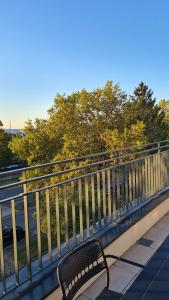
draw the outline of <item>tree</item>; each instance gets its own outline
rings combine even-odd
[[[23,130],[24,134],[22,137],[18,135],[14,137],[13,138],[10,144],[10,147],[12,151],[20,160],[25,161],[30,165],[33,164],[41,163],[52,160],[54,156],[57,152],[59,148],[60,141],[56,134],[52,134],[51,129],[47,120],[40,119],[36,119],[34,123],[30,120],[27,121]]]
[[[112,130],[108,130],[103,133],[102,137],[106,144],[106,148],[109,150],[115,149],[118,148],[122,148],[127,147],[133,145],[139,146],[146,143],[147,141],[146,137],[144,134],[145,125],[144,124],[142,121],[138,121],[136,124],[132,124],[130,127],[126,128],[125,127],[123,132],[119,132],[119,130],[118,129]]]
[[[159,105],[161,112],[165,114],[164,119],[164,120],[169,126],[169,100],[162,99],[161,101],[160,99]]]
[[[128,100],[126,93],[123,92],[118,84],[108,81],[103,88],[98,88],[91,91],[83,90],[75,92],[70,95],[63,95],[57,94],[51,108],[48,112],[48,120],[36,119],[35,122],[29,121],[25,124],[23,137],[18,136],[13,139],[10,145],[13,152],[22,160],[26,160],[28,164],[35,164],[65,159],[103,151],[110,150],[135,144],[139,146],[146,142],[165,138],[167,128],[164,119],[164,114],[156,104],[151,90],[144,83],[140,83],[134,92],[133,96]],[[66,176],[72,177],[83,173],[74,172],[67,174],[61,178],[56,176],[51,179],[36,182],[28,185],[28,189],[36,188],[38,184],[44,186],[66,179]],[[55,191],[50,190],[51,220],[51,228],[53,236],[56,236],[55,195]],[[41,224],[43,232],[47,232],[45,192],[41,192]],[[61,214],[60,221],[64,236],[64,195],[60,190],[59,199]],[[71,214],[71,190],[67,190],[68,209],[68,213]],[[66,169],[79,165],[79,162],[72,162],[66,165]],[[42,170],[30,172],[29,176],[35,176],[41,174]],[[49,171],[59,171],[64,167],[59,165]],[[78,210],[78,199],[76,204]],[[72,227],[69,229],[71,233]]]
[[[153,93],[151,89],[146,85],[142,82],[135,89],[133,94],[130,98],[130,100],[126,105],[125,114],[124,114],[126,125],[126,127],[131,126],[131,124],[136,124],[137,121],[141,121],[145,124],[144,134],[149,142],[154,142],[152,141],[164,139],[168,136],[167,135],[168,127],[165,122],[164,118],[165,116],[164,114],[156,103],[156,99],[153,97]]]
[[[57,95],[54,100],[54,104],[48,112],[48,119],[44,120],[36,119],[34,123],[30,121],[27,122],[24,128],[24,136],[22,137],[17,136],[12,141],[10,145],[13,152],[22,160],[26,160],[28,164],[33,164],[46,162],[59,159],[63,159],[87,154],[100,151],[105,150],[106,146],[101,136],[104,131],[108,129],[115,129],[122,130],[123,126],[123,117],[124,105],[127,99],[126,93],[122,92],[118,84],[114,84],[109,80],[103,88],[98,88],[90,92],[84,89],[80,91],[67,96],[65,95]]]
[[[8,166],[13,160],[13,155],[11,151],[8,146],[11,139],[11,135],[6,133],[5,132],[2,128],[3,124],[1,120],[0,122],[0,168]]]

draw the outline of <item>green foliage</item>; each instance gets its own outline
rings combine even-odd
[[[13,153],[20,159],[27,162],[29,165],[32,164],[42,163],[47,161],[52,160],[53,156],[57,153],[59,146],[59,140],[56,133],[54,136],[54,134],[51,130],[49,123],[47,120],[40,119],[36,119],[34,123],[30,120],[26,122],[24,129],[24,133],[23,137],[19,136],[19,135],[13,138],[10,144],[10,147]]]
[[[161,140],[166,138],[167,137],[168,127],[164,119],[164,114],[156,103],[156,99],[153,97],[153,93],[151,89],[146,85],[142,82],[135,89],[133,94],[134,95],[130,97],[130,101],[127,103],[126,108],[124,115],[124,116],[126,123],[126,127],[130,126],[132,124],[136,124],[137,121],[141,121],[143,122],[145,126],[144,130],[144,134],[149,142],[152,142],[156,140]]]
[[[104,87],[96,89],[90,92],[83,89],[79,92],[73,93],[68,96],[58,94],[54,100],[54,103],[52,107],[48,112],[49,115],[48,120],[44,120],[36,119],[34,123],[32,121],[28,121],[25,126],[24,131],[25,135],[22,137],[17,137],[13,139],[10,145],[12,150],[20,159],[25,160],[30,164],[42,163],[48,161],[69,158],[99,151],[105,150],[105,144],[101,137],[103,132],[108,129],[112,130],[115,129],[122,130],[124,125],[123,117],[124,105],[126,103],[127,97],[125,93],[121,91],[119,85],[114,84],[109,80]]]
[[[30,120],[26,122],[24,129],[24,137],[16,136],[10,144],[12,151],[20,159],[26,161],[29,165],[68,158],[103,151],[107,149],[127,146],[133,144],[142,143],[146,141],[150,142],[156,140],[165,139],[168,134],[168,126],[166,122],[163,104],[163,109],[158,105],[153,97],[153,92],[142,81],[135,89],[133,94],[128,100],[126,95],[120,88],[118,84],[114,84],[109,80],[103,88],[98,88],[92,91],[88,91],[84,89],[78,92],[75,92],[68,96],[59,94],[55,97],[53,106],[48,110],[48,120],[36,119],[34,123]]]
[[[144,136],[144,132],[145,126],[143,122],[144,121],[137,121],[137,123],[136,124],[132,124],[130,127],[126,128],[124,128],[123,132],[121,132],[117,129],[113,130],[109,130],[105,131],[102,135],[102,137],[106,144],[106,148],[110,150],[118,148],[121,148],[133,145],[135,145],[139,146],[146,143],[147,141],[146,137]]]
[[[164,118],[165,122],[169,125],[169,100],[162,99],[161,101],[160,99],[159,106],[162,114],[163,113],[165,115]]]
[[[0,169],[1,167],[5,167],[7,166],[11,163],[12,163],[14,157],[11,151],[8,146],[11,139],[11,135],[6,133],[5,132],[1,127],[0,130]],[[4,126],[3,125],[1,121],[0,122],[0,127]]]
[[[10,147],[15,155],[29,164],[35,164],[60,160],[113,149],[134,145],[141,145],[148,142],[165,139],[168,133],[168,126],[166,122],[165,115],[161,108],[157,105],[153,96],[153,92],[142,82],[135,88],[133,95],[128,98],[126,94],[121,90],[119,85],[112,82],[108,81],[104,87],[89,91],[84,89],[78,92],[75,92],[70,95],[57,95],[54,100],[54,104],[48,112],[48,120],[36,119],[34,123],[29,120],[25,125],[23,137],[16,136],[10,143]],[[51,179],[39,181],[28,186],[28,189],[33,189],[39,187],[46,186],[68,178],[80,175],[91,170],[89,169],[75,171],[61,176],[56,176]],[[55,191],[51,190],[50,195],[52,240],[56,239],[56,202]],[[57,165],[53,168],[44,168],[43,174],[60,171],[64,168],[69,169],[91,162],[91,160],[83,162],[72,162],[68,164]],[[41,193],[41,226],[43,233],[47,233],[46,206],[46,198],[45,193]],[[65,233],[64,214],[64,196],[60,188],[59,200],[60,210],[60,217],[61,239],[63,242]],[[70,237],[72,233],[72,216],[71,211],[72,200],[71,187],[67,188],[68,211],[69,227],[68,229]],[[42,170],[38,170],[29,172],[26,176],[30,177],[42,175]],[[78,197],[77,193],[78,187],[76,187],[75,199],[76,211],[79,211]],[[79,229],[79,218],[77,212],[76,217],[77,226]],[[84,196],[84,185],[82,185],[82,193]],[[85,209],[83,209],[84,221],[85,219]],[[91,201],[91,196],[88,200]]]

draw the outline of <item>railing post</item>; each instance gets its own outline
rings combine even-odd
[[[116,197],[116,175],[115,170],[117,169],[112,168],[112,197],[113,213],[113,220],[116,220],[116,216],[117,218],[116,213],[117,208]]]
[[[76,229],[76,213],[75,198],[75,182],[73,181],[71,181],[71,190],[72,206],[72,218],[73,228],[73,232],[74,246],[77,246],[77,242]]]
[[[51,216],[50,207],[50,193],[48,188],[46,191],[46,212],[47,216],[46,214],[47,218],[47,232],[48,248],[48,256],[49,262],[52,262],[52,253],[51,238],[51,218],[50,214]]]
[[[93,174],[91,177],[91,185],[92,201],[92,216],[93,230],[93,234],[96,233],[96,220],[95,215],[96,211],[95,200],[95,179]]]
[[[78,179],[78,186],[79,202],[79,210],[80,226],[80,240],[83,241],[84,239],[83,224],[83,213],[82,198],[82,180],[80,179]]]
[[[89,207],[89,190],[88,181],[88,177],[85,177],[85,198],[86,214],[86,230],[87,238],[91,237],[90,236],[90,222]]]
[[[35,193],[36,205],[36,218],[37,234],[37,238],[38,254],[39,266],[39,270],[43,269],[42,268],[42,257],[41,240],[41,231],[40,214],[40,206],[39,202],[40,202],[39,192],[37,192]]]
[[[2,279],[2,290],[3,294],[6,294],[6,287],[5,270],[5,263],[4,252],[3,237],[3,233],[2,216],[2,206],[0,202],[0,275]]]
[[[16,224],[16,218],[15,205],[15,201],[13,198],[11,201],[12,218],[12,222],[13,236],[13,243],[14,259],[15,276],[16,278],[16,285],[19,285],[19,272],[18,263],[17,242]]]
[[[56,219],[57,235],[57,252],[60,257],[61,254],[61,238],[60,233],[61,235],[60,222],[60,216],[59,201],[59,188],[56,188],[55,194],[56,196]]]
[[[31,262],[30,246],[30,242],[29,225],[29,221],[28,204],[28,197],[26,193],[27,193],[27,186],[26,182],[24,183],[23,184],[23,191],[25,195],[24,196],[24,214],[25,226],[25,230],[26,248],[26,256],[27,260],[28,278],[31,282],[32,281],[32,277]],[[26,181],[26,172],[24,171],[22,171],[22,180],[25,181]]]

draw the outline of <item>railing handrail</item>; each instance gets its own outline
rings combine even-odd
[[[134,162],[138,162],[136,161],[142,160],[146,158],[157,154],[156,152],[155,154],[151,154],[147,156],[137,158],[129,161],[123,162],[118,165],[112,165],[108,167],[94,171],[75,177],[68,179],[64,181],[61,181],[57,183],[52,184],[48,186],[45,186],[41,188],[36,189],[22,193],[18,195],[7,198],[0,201],[0,204],[6,203],[6,202],[10,201],[15,198],[15,200],[25,196],[50,189],[61,186],[65,184],[69,183],[73,181],[76,181],[83,178],[88,177],[95,174],[100,173],[104,171],[118,168],[119,166],[123,166],[128,164],[132,164]],[[145,151],[141,151],[139,154],[144,153],[142,152],[147,153],[148,150],[143,150]],[[125,155],[124,154],[123,158],[129,155],[129,154]],[[154,150],[157,150],[159,148],[154,148]],[[162,146],[163,148],[167,146],[166,144],[166,146]],[[165,152],[169,151],[169,150],[167,150],[163,152]],[[134,154],[134,153],[132,154],[130,154],[130,156]],[[138,153],[138,152],[136,153],[137,155]],[[119,157],[118,158],[119,160]]]
[[[89,158],[101,156],[114,153],[123,151],[127,150],[131,150],[135,148],[143,148],[157,144],[157,145],[162,143],[169,142],[169,138],[168,140],[163,140],[145,144],[141,145],[134,145],[122,148],[119,148],[102,152],[91,154],[86,155],[72,158],[63,160],[58,160],[58,161],[41,164],[33,166],[26,167],[14,170],[7,171],[3,172],[0,173],[0,177],[2,177],[4,176],[26,171],[29,171],[55,165],[68,163],[71,162],[79,162]]]
[[[1,193],[0,208],[0,299],[19,288],[26,282],[33,282],[33,278],[40,272],[49,267],[69,251],[89,238],[106,230],[128,217],[145,205],[149,208],[149,201],[157,198],[159,194],[167,190],[169,186],[169,142],[165,140],[161,142],[156,142],[145,145],[127,147],[122,149],[133,149],[135,150],[118,152],[116,148],[114,155],[107,155],[102,157],[84,161],[79,163],[61,165],[58,169],[53,168],[45,169],[39,174],[26,174],[26,171],[22,171],[21,177],[19,182],[1,187],[1,191],[6,187],[7,191]],[[56,180],[46,180],[51,177],[64,174],[68,172],[67,176],[56,177]],[[8,240],[6,233],[6,226],[10,226],[10,240]],[[21,185],[19,189],[7,189],[17,185]],[[35,184],[28,184],[35,180],[42,180]],[[155,201],[155,205],[162,202]],[[150,208],[154,209],[154,203]],[[134,225],[135,221],[129,225]]]
[[[159,149],[158,147],[154,148],[153,148],[128,154],[112,158],[105,160],[100,161],[84,165],[69,169],[57,172],[51,173],[44,175],[22,180],[18,182],[13,183],[1,186],[0,187],[0,191],[5,189],[15,187],[20,186],[27,183],[31,183],[37,181],[45,179],[49,179],[49,178],[57,176],[62,175],[76,171],[80,170],[97,166],[110,162],[115,161],[119,161],[117,160],[121,159],[133,156],[133,155],[137,155],[146,153],[154,151]],[[164,149],[164,148],[169,147],[169,145],[164,145],[166,146],[161,146],[160,149]]]

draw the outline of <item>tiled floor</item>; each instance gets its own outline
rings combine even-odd
[[[140,263],[145,265],[154,253],[169,234],[169,213],[167,213],[157,224],[144,235],[144,239],[145,238],[153,240],[153,243],[148,247],[135,243],[123,256],[124,257]],[[140,269],[134,266],[129,265],[122,262],[117,262],[109,268],[110,275],[110,284],[109,288],[112,290],[123,293],[128,288],[139,273]],[[106,278],[105,274],[102,274],[79,298],[79,300],[92,300],[96,298],[105,286]]]
[[[165,239],[169,233],[169,213],[168,213],[157,223],[142,237],[152,240],[153,242],[149,247],[145,246],[135,243],[123,256],[123,257],[142,264],[145,265],[149,260]],[[135,279],[139,273],[140,269],[134,266],[127,264],[118,261],[109,268],[110,276],[110,284],[109,288],[114,291],[124,293]],[[106,276],[104,273],[77,299],[82,300],[94,300],[98,296],[105,286],[106,282]],[[53,295],[48,296],[46,300],[52,300],[56,299],[55,293],[51,294]],[[57,294],[57,299],[60,300],[60,290],[59,295]]]

